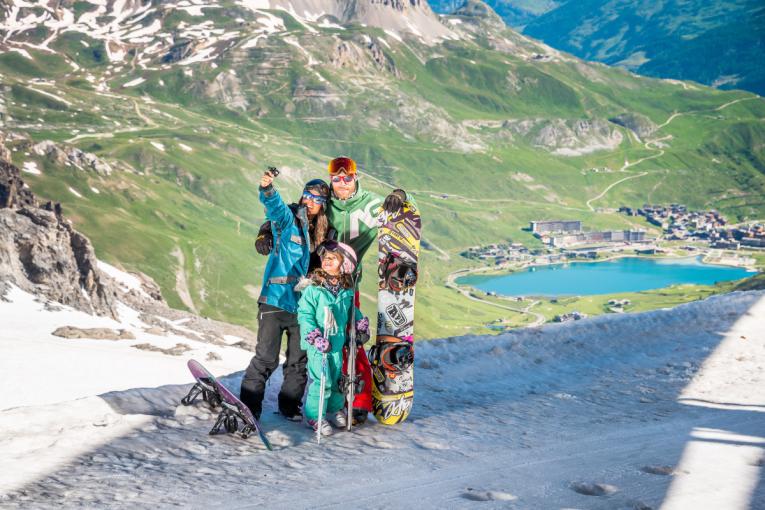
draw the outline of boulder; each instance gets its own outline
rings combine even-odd
[[[105,328],[79,328],[71,326],[64,326],[56,329],[52,334],[56,336],[68,339],[86,339],[109,340],[134,340],[136,337],[130,332],[124,329],[116,330]]]

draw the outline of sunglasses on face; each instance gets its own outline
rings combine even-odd
[[[354,175],[337,175],[331,177],[331,181],[334,183],[338,183],[342,181],[342,182],[347,183],[354,181],[355,177]]]
[[[303,197],[304,201],[311,201],[317,204],[322,205],[326,204],[326,198],[306,192],[307,193],[303,193]]]

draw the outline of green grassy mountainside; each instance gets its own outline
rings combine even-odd
[[[558,49],[574,54],[581,58],[621,66],[646,76],[689,80],[724,89],[743,89],[765,95],[765,71],[762,65],[762,57],[765,46],[765,4],[756,0],[716,1],[704,0],[658,2],[649,0],[636,1],[632,0],[489,0],[488,4],[511,26]],[[461,2],[435,0],[432,5],[440,13],[452,12]]]
[[[474,9],[440,19],[451,35],[434,43],[412,34],[359,23],[341,25],[333,18],[304,19],[280,9],[253,9],[244,3],[224,1],[196,8],[170,3],[126,4],[77,2],[63,14],[37,7],[5,12],[5,28],[10,35],[0,47],[0,122],[13,163],[26,170],[25,179],[37,195],[62,202],[67,216],[93,240],[99,258],[154,277],[171,305],[254,328],[256,301],[265,259],[254,252],[253,241],[264,212],[257,198],[257,182],[267,164],[283,170],[276,187],[294,200],[306,179],[325,176],[326,161],[345,153],[360,162],[364,185],[384,195],[394,186],[414,192],[423,214],[424,251],[417,307],[418,334],[423,339],[478,331],[497,316],[497,309],[467,299],[444,285],[447,274],[472,264],[458,255],[466,247],[509,239],[537,247],[539,242],[521,228],[536,219],[576,218],[593,228],[638,226],[635,220],[612,212],[622,204],[683,202],[694,208],[718,208],[737,221],[765,217],[765,101],[751,93],[719,91],[690,83],[650,79],[560,53],[504,27],[490,10]],[[364,311],[374,310],[375,281],[367,275],[362,286]],[[96,156],[98,164],[67,156],[77,150]],[[42,20],[26,30],[20,20],[30,15]],[[78,22],[61,31],[54,16]],[[366,275],[373,274],[373,253],[368,254]]]

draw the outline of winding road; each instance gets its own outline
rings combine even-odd
[[[665,150],[661,148],[653,146],[657,143],[671,138],[671,134],[666,136],[646,141],[643,146],[649,150],[657,151],[656,154],[642,158],[634,162],[629,162],[627,159],[620,170],[622,172],[647,160],[659,158],[665,154]],[[734,104],[748,100],[757,99],[757,97],[747,97],[733,100],[712,109],[697,110],[693,110],[685,112],[676,112],[669,116],[667,120],[656,127],[657,131],[667,126],[675,119],[680,116],[713,111],[720,111]],[[596,209],[590,204],[602,198],[614,187],[619,184],[629,180],[645,176],[651,172],[641,172],[640,174],[636,174],[622,179],[611,184],[598,195],[588,200],[586,204],[590,211],[594,211]]]
[[[456,290],[465,297],[471,300],[518,313],[531,315],[535,317],[535,321],[531,324],[523,327],[535,327],[540,326],[546,322],[546,318],[540,313],[530,311],[531,308],[540,302],[536,300],[524,308],[516,308],[505,305],[503,305],[479,298],[457,284],[455,279],[459,276],[464,276],[471,273],[483,272],[494,268],[479,268],[477,269],[461,269],[451,273],[447,276],[446,283],[446,287]]]

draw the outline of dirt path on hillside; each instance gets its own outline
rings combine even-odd
[[[526,327],[535,327],[540,326],[546,322],[546,318],[540,313],[530,311],[531,308],[540,302],[536,300],[524,308],[516,308],[482,299],[472,294],[467,290],[459,286],[456,282],[456,278],[460,276],[465,276],[469,274],[487,271],[494,268],[478,268],[476,269],[462,269],[451,273],[447,276],[446,283],[446,287],[456,290],[465,297],[471,300],[492,306],[523,314],[531,315],[535,317],[535,321],[531,324],[523,326]]]
[[[199,313],[196,308],[189,289],[185,269],[185,257],[180,247],[176,246],[171,253],[178,261],[178,267],[176,271],[176,285],[175,289],[184,305],[192,312],[198,315]]]

